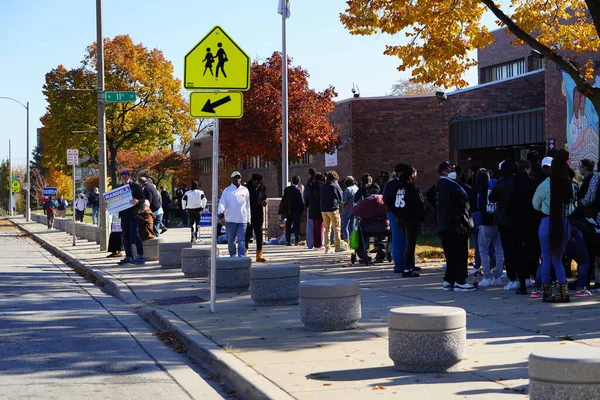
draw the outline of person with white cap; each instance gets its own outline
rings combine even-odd
[[[219,218],[224,218],[226,222],[226,232],[230,257],[236,257],[236,248],[235,243],[236,237],[238,242],[237,255],[241,257],[245,256],[245,235],[246,229],[251,221],[251,214],[250,195],[248,190],[245,186],[241,185],[241,175],[238,171],[234,171],[231,175],[231,185],[224,189],[218,204],[217,210]]]

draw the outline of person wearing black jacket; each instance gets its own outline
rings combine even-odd
[[[423,195],[419,187],[415,184],[417,172],[413,167],[400,164],[394,169],[399,178],[388,182],[389,186],[384,193],[384,201],[387,206],[389,211],[393,213],[396,218],[398,224],[404,235],[406,242],[404,253],[404,268],[402,272],[402,277],[419,277],[420,275],[415,272],[415,251],[417,239],[425,214],[424,200]]]
[[[267,198],[266,189],[263,183],[263,177],[261,174],[253,173],[250,181],[245,184],[249,192],[250,197],[251,219],[250,226],[247,227],[245,237],[246,254],[248,252],[249,242],[254,232],[256,243],[256,262],[266,262],[266,260],[263,256],[262,245],[263,247],[263,236],[264,208],[267,203]]]
[[[127,264],[145,264],[145,260],[143,254],[143,248],[138,228],[139,226],[139,215],[143,208],[145,198],[141,186],[131,181],[129,170],[122,170],[120,176],[123,186],[129,185],[132,195],[130,202],[133,206],[118,213],[121,220],[121,226],[125,251],[125,258],[117,263],[120,265]],[[133,258],[133,251],[132,247],[135,242],[137,253],[137,257]]]
[[[312,183],[313,183],[316,172],[313,168],[309,168],[308,173],[309,173],[309,177],[305,184],[303,192],[303,198],[305,206],[307,210],[306,231],[306,244],[308,249],[312,249],[314,247],[313,240],[313,236],[312,234],[313,230],[313,226],[312,224],[313,220],[308,216],[309,210],[308,205]]]
[[[452,170],[451,163],[445,162],[438,167],[440,178],[437,182],[434,189],[430,189],[432,195],[436,192],[436,223],[446,258],[447,267],[442,287],[446,291],[457,291],[464,292],[473,291],[478,289],[465,281],[468,275],[467,265],[468,261],[468,237],[473,228],[473,224],[470,213],[469,197],[465,190],[455,181],[447,176]]]
[[[338,183],[339,177],[336,171],[328,171],[326,177],[327,183],[321,187],[321,212],[323,217],[325,232],[325,251],[327,254],[330,250],[330,236],[331,230],[333,230],[335,247],[335,252],[341,252],[346,250],[341,244],[341,220],[340,209],[342,202],[343,193]]]
[[[157,237],[160,236],[160,226],[162,222],[164,211],[162,208],[162,200],[161,196],[156,187],[147,177],[141,177],[138,181],[142,187],[144,196],[150,203],[150,209],[156,217],[154,220],[153,225],[154,233]]]
[[[358,189],[354,196],[354,204],[358,203],[370,195],[369,187],[373,184],[373,180],[370,174],[366,173],[362,175],[360,184]]]
[[[163,224],[165,228],[160,232],[163,233],[167,230],[168,226],[168,215],[171,205],[172,202],[168,192],[162,185],[160,188],[161,201],[164,213],[163,218]]]
[[[308,218],[312,220],[312,227],[313,245],[315,249],[320,249],[323,245],[323,219],[320,202],[321,202],[321,189],[324,184],[325,179],[322,173],[316,173],[310,188],[310,194],[306,203],[308,210]]]
[[[515,175],[518,169],[517,163],[513,160],[505,160],[500,164],[501,179],[494,186],[489,195],[489,201],[496,204],[494,222],[498,227],[505,258],[506,269],[509,282],[504,288],[506,290],[512,290],[519,289],[519,284],[517,280],[517,273],[520,269],[521,259],[523,250],[518,228],[514,213],[516,200],[515,189]]]
[[[286,244],[291,247],[291,234],[293,229],[295,239],[295,245],[298,246],[300,241],[300,226],[301,218],[304,208],[303,193],[299,187],[300,183],[300,177],[295,175],[292,179],[292,184],[285,188],[280,205],[279,214],[286,218]]]

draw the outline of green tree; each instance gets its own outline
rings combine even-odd
[[[434,84],[428,83],[418,83],[414,82],[409,79],[398,79],[392,86],[391,91],[388,95],[392,96],[409,95],[434,94],[438,88]]]
[[[0,163],[0,208],[3,210],[9,210],[9,201],[10,183],[11,185],[10,179],[10,175],[9,160],[3,160]]]
[[[173,76],[173,66],[158,49],[149,50],[141,44],[135,44],[127,34],[104,40],[105,58],[105,82],[107,91],[136,91],[138,100],[133,103],[106,103],[106,140],[108,156],[108,170],[113,186],[117,180],[117,154],[122,148],[146,154],[169,146],[176,141],[178,135],[182,143],[189,142],[190,134],[195,128],[195,121],[188,113],[188,104],[181,92],[181,82]],[[70,89],[86,89],[95,87],[96,71],[96,44],[89,46],[79,68],[68,70],[61,64],[47,74],[43,92],[48,102],[47,113],[42,117],[43,167],[54,165],[64,170],[66,166],[66,148],[79,148],[82,164],[98,164],[98,151],[96,127],[97,117],[97,95],[92,91],[76,91]],[[94,132],[73,134],[72,131],[88,131]]]

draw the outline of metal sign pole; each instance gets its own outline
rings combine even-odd
[[[73,202],[72,206],[73,210],[73,215],[72,217],[73,221],[72,226],[73,246],[76,246],[76,240],[75,223],[76,205],[75,207],[76,197],[75,176],[75,164],[73,164],[73,174],[72,178],[73,182]]]
[[[215,122],[213,132],[213,143],[212,166],[212,212],[211,218],[212,230],[211,253],[210,287],[210,311],[215,314],[216,292],[216,272],[217,250],[217,239],[219,233],[217,227],[218,199],[218,179],[219,157],[219,119],[215,117]]]
[[[13,201],[12,180],[12,168],[11,147],[11,141],[9,138],[9,211],[8,215],[12,216],[13,204],[12,206]]]

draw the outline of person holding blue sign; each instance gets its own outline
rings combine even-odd
[[[191,185],[191,189],[186,192],[182,198],[183,208],[187,211],[189,218],[189,223],[191,230],[191,243],[199,243],[199,228],[201,213],[206,206],[207,200],[203,191],[199,190],[197,181],[193,181]]]
[[[131,180],[129,170],[122,170],[120,176],[123,186],[128,186],[133,198],[129,201],[130,207],[119,212],[119,216],[121,219],[121,226],[125,251],[125,258],[118,262],[119,265],[130,264],[145,264],[142,242],[139,233],[139,215],[142,211],[143,204],[145,199],[141,186]],[[137,250],[137,257],[133,258],[133,249],[132,249],[134,242]]]

